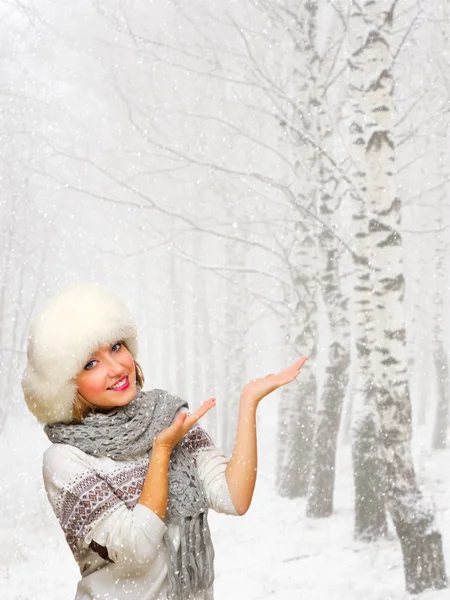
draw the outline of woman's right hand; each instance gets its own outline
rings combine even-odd
[[[153,445],[157,447],[172,450],[184,436],[209,410],[215,406],[216,402],[215,398],[211,398],[206,400],[197,411],[190,415],[184,412],[178,414],[172,424],[168,427],[164,429],[155,437]]]

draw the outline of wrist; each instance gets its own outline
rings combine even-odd
[[[165,459],[169,460],[171,455],[172,450],[171,446],[155,442],[153,445],[152,450],[152,457],[158,458],[163,460]]]
[[[259,406],[260,399],[258,399],[250,395],[243,393],[241,393],[240,400],[240,406],[243,408],[248,410],[252,410],[256,411],[258,404]]]

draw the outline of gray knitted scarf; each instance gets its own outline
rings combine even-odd
[[[164,539],[168,552],[169,599],[177,600],[191,598],[194,593],[210,588],[214,579],[213,561],[214,553],[207,518],[208,505],[203,487],[189,451],[181,441],[172,452],[168,476],[168,502],[166,522],[179,524],[181,544],[177,553],[166,531]],[[136,397],[127,405],[104,412],[90,412],[80,423],[72,424],[59,423],[45,426],[44,430],[51,442],[72,445],[93,456],[106,456],[116,460],[125,460],[151,450],[154,438],[159,432],[171,424],[178,409],[188,404],[180,398],[158,389],[144,392],[138,389]]]

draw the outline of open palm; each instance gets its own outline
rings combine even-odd
[[[260,400],[267,395],[279,388],[293,381],[298,375],[307,358],[304,357],[297,360],[290,366],[276,374],[270,374],[262,378],[258,378],[247,383],[242,389],[242,395],[246,398],[256,401]]]

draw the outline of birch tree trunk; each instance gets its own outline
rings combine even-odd
[[[311,457],[311,465],[306,512],[307,516],[314,518],[326,517],[332,514],[335,473],[336,447],[342,412],[342,408],[349,377],[350,352],[349,347],[349,324],[347,312],[348,299],[341,293],[339,277],[339,257],[336,237],[333,232],[339,207],[338,182],[332,169],[321,153],[316,152],[312,166],[318,178],[312,185],[318,186],[318,211],[322,224],[318,237],[321,266],[319,270],[319,283],[329,320],[330,328],[330,338],[328,344],[328,363],[326,367],[324,384],[316,415]],[[323,66],[317,43],[317,20],[318,2],[311,0],[300,5],[301,19],[305,25],[306,41],[304,51],[310,78],[307,116],[310,122],[309,129],[323,145],[331,135],[321,82]]]
[[[293,287],[284,289],[284,299],[287,309],[285,321],[282,326],[284,332],[286,345],[285,357],[287,361],[306,355],[309,359],[302,372],[302,376],[292,385],[282,389],[279,407],[276,487],[281,496],[291,498],[305,496],[308,490],[314,429],[317,387],[315,365],[317,338],[317,308],[318,254],[317,240],[305,218],[305,213],[316,213],[318,186],[318,151],[305,141],[300,132],[306,130],[310,135],[315,136],[316,119],[309,117],[309,110],[312,106],[311,101],[315,96],[315,91],[311,92],[316,82],[306,76],[307,72],[305,50],[308,46],[308,32],[305,26],[303,4],[295,0],[287,0],[284,10],[293,16],[292,34],[295,38],[291,64],[287,70],[290,81],[290,94],[296,101],[287,111],[289,117],[284,134],[284,150],[293,162],[292,174],[286,177],[294,198],[293,216],[296,220],[292,249],[285,247],[286,265]]]
[[[302,356],[308,356],[308,362],[302,370],[302,376],[292,385],[282,388],[279,409],[276,484],[278,492],[281,496],[291,498],[301,497],[307,494],[309,481],[311,453],[314,431],[314,414],[316,403],[317,384],[314,363],[316,357],[317,317],[317,308],[315,294],[315,287],[311,290],[310,272],[313,266],[312,258],[315,245],[313,238],[303,235],[301,244],[296,245],[299,250],[295,263],[301,271],[301,275],[296,270],[293,275],[296,291],[304,293],[301,298],[285,295],[286,304],[292,311],[292,316],[287,315],[284,326],[286,347],[285,353],[287,362]]]
[[[334,236],[329,230],[323,229],[319,237],[321,249],[327,259],[321,275],[322,292],[330,323],[330,338],[328,348],[328,363],[326,367],[324,382],[316,416],[307,505],[307,516],[315,518],[327,517],[333,513],[333,501],[337,440],[341,421],[342,409],[349,379],[350,352],[349,345],[348,298],[344,297],[340,289],[338,265],[338,252]],[[325,215],[321,214],[323,220]]]
[[[444,303],[445,283],[444,260],[446,253],[446,246],[443,239],[442,234],[437,234],[437,242],[435,268],[434,313],[433,350],[432,354],[437,385],[437,392],[436,409],[432,440],[432,448],[436,450],[445,449],[447,444],[447,433],[449,421],[450,397],[450,387],[448,353],[444,341]],[[442,206],[446,200],[445,191],[438,200],[436,226],[437,231],[442,230],[443,225],[442,212]]]
[[[435,223],[438,233],[436,237],[436,260],[434,278],[435,283],[434,298],[434,335],[432,339],[433,349],[432,354],[437,381],[437,399],[435,419],[432,440],[432,447],[436,450],[444,449],[447,445],[447,437],[449,421],[450,401],[449,350],[445,342],[445,296],[447,287],[446,282],[445,257],[448,256],[449,245],[443,234],[444,224],[444,209],[448,202],[450,172],[448,164],[448,154],[450,118],[446,110],[443,115],[437,116],[435,124],[438,134],[435,138],[438,151],[435,163],[438,178],[445,183],[438,192]],[[449,86],[448,63],[448,49],[450,30],[450,7],[448,2],[442,4],[438,30],[440,35],[436,37],[436,43],[433,47],[433,52],[439,56],[437,65],[441,87],[447,98]]]
[[[386,536],[388,531],[385,503],[384,489],[386,474],[380,440],[380,424],[376,409],[374,394],[367,381],[366,373],[361,373],[359,379],[362,383],[360,388],[356,390],[357,399],[354,408],[352,430],[352,455],[355,498],[355,510],[354,533],[355,539],[368,542],[372,542]],[[364,358],[360,356],[359,360],[361,369],[370,359],[369,355]]]
[[[370,266],[373,276],[375,345],[371,355],[374,377],[373,387],[381,426],[383,454],[386,466],[386,492],[387,504],[402,547],[407,591],[411,593],[419,593],[428,588],[444,588],[447,584],[441,537],[435,522],[434,507],[425,500],[418,487],[411,452],[411,410],[407,372],[407,361],[403,304],[404,282],[402,256],[402,242],[399,229],[401,204],[396,192],[394,144],[392,137],[392,84],[390,38],[395,0],[366,0],[360,4],[352,3],[349,29],[358,45],[352,47],[351,68],[361,74],[362,87],[354,90],[367,134],[365,141],[367,195],[370,205],[369,229],[371,246]]]
[[[282,389],[279,407],[278,433],[277,470],[276,484],[279,494],[284,497],[293,498],[305,496],[308,490],[311,461],[311,455],[314,432],[314,418],[316,406],[317,385],[315,363],[317,348],[317,283],[318,260],[316,239],[305,224],[299,221],[296,225],[296,235],[292,250],[286,259],[289,264],[292,281],[292,288],[283,292],[287,311],[283,325],[286,345],[285,358],[287,362],[294,360],[300,356],[307,356],[309,360],[302,371],[302,378],[297,379],[295,384]]]
[[[351,362],[350,367],[350,371],[348,388],[347,395],[347,400],[343,408],[343,415],[341,419],[342,421],[340,431],[341,429],[341,437],[343,444],[347,445],[351,443],[351,433],[352,420],[354,401],[354,397],[355,385],[354,376]]]
[[[352,217],[354,238],[358,241],[357,248],[359,255],[355,260],[355,282],[353,298],[353,310],[356,350],[355,383],[352,416],[352,455],[355,496],[355,515],[354,534],[356,539],[366,541],[374,541],[387,534],[387,524],[385,506],[385,499],[383,495],[385,472],[380,443],[380,426],[376,408],[376,401],[372,374],[371,355],[375,341],[373,318],[372,291],[368,266],[369,256],[369,240],[367,212],[363,201],[359,197],[354,199],[354,209]],[[355,165],[361,166],[360,150],[363,146],[353,140],[352,152]],[[357,182],[363,177],[364,171],[359,169],[355,174]],[[353,121],[352,131],[358,136],[359,126]]]
[[[377,414],[371,357],[375,342],[373,292],[369,266],[371,249],[369,234],[369,217],[366,203],[367,189],[367,170],[365,149],[367,144],[367,137],[365,111],[365,73],[359,50],[366,42],[364,30],[350,28],[350,47],[353,52],[350,58],[350,78],[349,91],[351,111],[350,133],[353,185],[349,191],[352,202],[352,236],[355,241],[357,254],[354,258],[355,280],[353,295],[353,311],[356,352],[355,381],[352,416],[352,457],[355,494],[355,513],[354,534],[356,539],[364,541],[375,541],[387,534],[387,523],[384,494],[385,468],[381,449],[380,432],[380,422]]]

